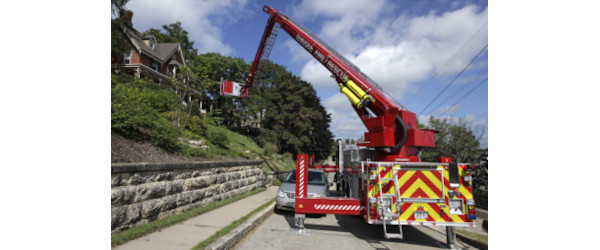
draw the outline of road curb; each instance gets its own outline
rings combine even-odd
[[[266,218],[273,213],[274,209],[273,208],[274,204],[268,206],[249,219],[245,222],[217,240],[205,248],[206,249],[215,250],[230,249],[236,244]]]
[[[474,239],[467,236],[458,232],[456,232],[456,237],[462,241],[472,246],[482,250],[487,250],[488,248],[488,244],[485,243]]]

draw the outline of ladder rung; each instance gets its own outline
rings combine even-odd
[[[380,196],[388,196],[397,197],[395,194],[383,194]]]
[[[396,179],[392,178],[380,178],[380,180],[394,181]]]

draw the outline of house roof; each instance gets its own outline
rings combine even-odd
[[[124,32],[133,44],[140,54],[145,54],[157,61],[164,63],[171,55],[179,50],[179,43],[156,43],[155,50],[146,45],[143,40],[148,39],[154,38],[154,35],[144,35],[131,26],[122,26]]]
[[[174,53],[175,53],[180,45],[179,43],[160,43],[162,44],[158,44],[158,48],[161,59],[161,60],[165,61],[166,60]]]

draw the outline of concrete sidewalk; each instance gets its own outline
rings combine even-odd
[[[275,198],[278,186],[269,186],[266,191],[259,193],[205,213],[180,223],[123,244],[112,249],[118,250],[133,249],[155,250],[174,249],[183,249],[188,250],[209,237],[219,230],[236,220],[248,214],[253,210],[259,207],[270,200]]]

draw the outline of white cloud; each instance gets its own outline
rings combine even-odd
[[[427,79],[434,74],[446,75],[460,71],[479,51],[487,42],[487,27],[488,9],[480,10],[475,6],[468,5],[452,11],[437,13],[431,12],[427,15],[412,17],[405,14],[397,14],[391,13],[398,7],[391,1],[356,0],[349,3],[331,5],[328,1],[306,0],[293,10],[291,16],[303,21],[321,17],[325,19],[320,30],[313,31],[316,35],[346,57],[396,99],[401,99],[415,82]],[[337,94],[325,100],[324,105],[332,115],[332,129],[338,138],[353,133],[349,138],[359,137],[366,130],[343,94]],[[330,78],[331,73],[315,60],[311,58],[305,64],[301,71],[301,77],[314,84],[317,89],[336,88],[334,80]],[[350,131],[343,130],[348,127],[354,130]]]
[[[367,130],[360,119],[352,108],[348,99],[342,94],[336,94],[331,97],[326,99],[323,103],[327,110],[327,112],[331,114],[332,121],[331,125],[332,131],[337,138],[348,139],[358,139],[358,137],[363,135]]]
[[[180,21],[184,29],[188,31],[190,40],[194,40],[194,46],[201,52],[218,52],[228,55],[234,52],[232,47],[223,41],[223,33],[221,29],[222,25],[234,23],[242,17],[248,0],[223,0],[217,1],[199,0],[166,1],[154,0],[130,0],[125,8],[134,11],[133,22],[134,27],[142,32],[150,28],[162,29],[162,25],[174,23]]]
[[[317,35],[341,53],[397,99],[401,98],[411,84],[417,81],[426,79],[435,72],[444,73],[453,73],[459,71],[479,50],[487,41],[487,27],[483,28],[459,54],[455,54],[464,44],[487,20],[487,9],[478,12],[476,6],[466,6],[457,10],[436,15],[432,13],[425,16],[415,17],[383,15],[389,11],[391,3],[382,2],[358,1],[354,4],[335,5],[330,8],[322,8],[324,1],[307,0],[293,13],[297,15],[303,14],[309,17],[320,15],[332,20],[325,22]],[[314,60],[310,60],[303,67],[301,77],[320,87],[334,86],[328,72]],[[444,64],[451,58],[449,65]]]

